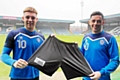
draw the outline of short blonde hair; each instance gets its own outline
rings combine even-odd
[[[28,12],[30,12],[38,14],[37,10],[35,8],[31,7],[26,7],[23,12],[23,13]]]

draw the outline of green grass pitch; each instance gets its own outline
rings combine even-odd
[[[78,44],[79,45],[80,45],[82,41],[83,35],[56,35],[57,38],[63,41],[68,42],[77,42]],[[9,78],[9,76],[10,66],[9,66],[5,64],[0,61],[0,80],[8,80]],[[120,80],[120,67],[118,67],[116,71],[112,73],[112,80]],[[2,53],[2,49],[5,41],[6,35],[0,35],[0,55]],[[120,44],[120,37],[116,37],[116,39],[118,43],[119,46]],[[49,35],[45,35],[45,38],[49,37],[47,36]],[[59,69],[58,71],[60,71]],[[120,49],[120,48],[119,47],[119,49]]]

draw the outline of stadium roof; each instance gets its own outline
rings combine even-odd
[[[120,13],[116,14],[104,16],[105,22],[106,23],[119,23],[120,21]],[[88,19],[84,19],[78,20],[82,23],[86,23],[87,24],[89,20],[89,18]]]
[[[76,21],[72,20],[64,20],[52,19],[39,19],[39,21],[44,22],[55,22],[68,23],[74,23]]]
[[[76,22],[73,20],[64,20],[52,19],[43,19],[39,18],[38,21],[41,22],[49,22],[62,23],[66,23],[71,24]],[[22,21],[22,18],[20,17],[8,16],[0,16],[0,22],[5,22],[6,20],[10,21],[14,21],[14,22],[18,21]]]

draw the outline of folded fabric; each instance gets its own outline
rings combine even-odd
[[[64,42],[58,39],[54,36],[49,36],[46,40],[34,53],[29,59],[28,62],[30,66],[34,66],[35,67],[44,73],[50,76],[52,76],[55,71],[60,67],[61,67],[67,79],[67,80],[70,79],[78,77],[87,76],[93,72],[91,68],[86,60],[80,51],[78,45],[76,43],[72,43]]]

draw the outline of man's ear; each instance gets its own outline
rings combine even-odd
[[[89,24],[89,20],[87,23]]]
[[[36,18],[36,21],[38,21],[38,18]]]
[[[22,15],[22,19],[24,22],[24,17]]]
[[[103,25],[105,22],[105,20],[103,20],[102,23]]]
[[[88,22],[88,26],[90,26],[90,19]]]

